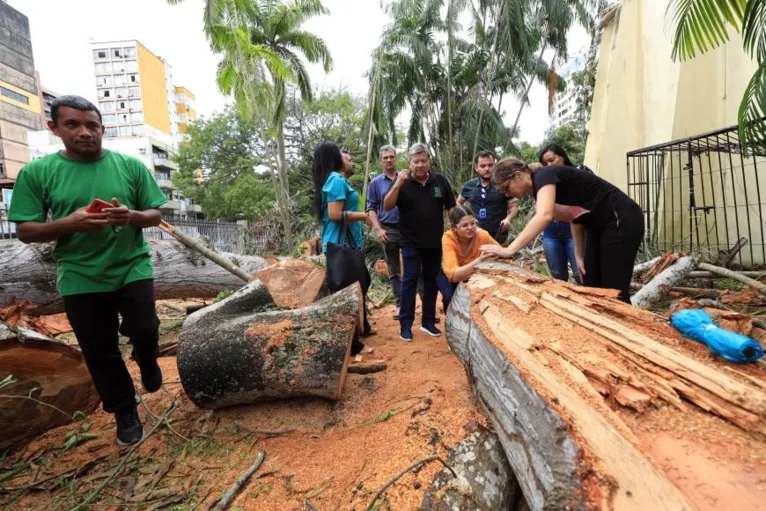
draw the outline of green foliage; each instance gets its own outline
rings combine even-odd
[[[517,157],[526,163],[530,163],[539,161],[539,151],[547,145],[551,143],[555,143],[561,146],[565,151],[574,165],[579,165],[584,164],[584,156],[586,140],[586,134],[583,128],[579,125],[575,123],[570,123],[547,131],[544,141],[538,146],[533,146],[525,141],[516,144],[510,153]]]
[[[742,32],[743,48],[746,53],[757,60],[758,66],[743,94],[738,113],[739,135],[740,141],[755,152],[766,152],[766,122],[762,121],[766,113],[766,3],[762,0],[674,0],[668,4],[666,15],[674,26],[673,58],[689,59],[715,48],[728,41],[730,28]]]
[[[231,295],[233,291],[229,290],[226,290],[219,292],[213,300],[213,304],[221,301],[225,299]]]
[[[221,114],[217,114],[208,119],[204,118],[190,125],[188,131],[189,139],[182,144],[175,159],[180,169],[173,173],[173,182],[186,196],[195,200],[210,217],[233,221],[241,218],[252,219],[264,214],[272,208],[274,200],[274,190],[264,166],[267,156],[267,146],[260,140],[256,126],[242,119],[233,108],[228,108]],[[209,178],[202,183],[200,178],[203,169]]]

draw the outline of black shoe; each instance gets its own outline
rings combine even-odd
[[[134,444],[140,441],[143,437],[144,431],[137,412],[137,408],[134,406],[129,408],[119,411],[114,414],[117,425],[117,443],[121,446],[126,446]]]
[[[156,358],[154,358],[144,363],[139,363],[140,372],[143,386],[146,392],[152,393],[158,391],[161,387],[163,378],[162,373]]]

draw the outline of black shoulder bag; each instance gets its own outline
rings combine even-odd
[[[362,250],[354,248],[348,245],[348,226],[346,222],[347,212],[343,211],[342,218],[337,244],[328,241],[326,257],[326,284],[328,289],[332,294],[356,282],[360,283],[364,296],[372,282],[367,268]]]

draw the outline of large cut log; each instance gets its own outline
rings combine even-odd
[[[356,284],[303,308],[292,310],[273,310],[274,304],[268,291],[257,279],[220,302],[194,313],[185,321],[180,334],[177,360],[181,382],[188,396],[199,407],[211,409],[275,399],[308,396],[337,400],[341,394],[346,376],[352,338],[361,330],[363,314],[361,288]]]
[[[766,369],[750,368],[746,379],[722,370],[728,363],[712,358],[704,348],[680,336],[651,313],[622,303],[605,291],[574,287],[544,279],[520,268],[494,263],[481,265],[479,272],[457,288],[446,318],[446,335],[451,348],[463,363],[474,390],[491,419],[531,509],[678,510],[705,507],[708,502],[689,484],[688,461],[675,455],[680,445],[706,449],[696,432],[703,430],[719,440],[722,452],[735,452],[740,444],[761,453],[766,449],[766,391],[750,382],[766,378]],[[712,455],[699,470],[739,470],[741,461]],[[673,438],[663,439],[670,453],[644,450],[656,442],[658,429],[672,425]],[[757,461],[750,460],[747,470],[760,471]],[[729,490],[713,483],[710,492]]]
[[[16,240],[0,240],[0,276],[0,308],[15,302],[31,301],[37,308],[27,312],[34,315],[63,312],[63,304],[56,290],[56,269],[51,253],[52,244],[24,244]],[[188,297],[211,298],[223,291],[237,289],[245,285],[242,280],[194,251],[175,241],[150,241],[155,274],[155,291],[157,299],[184,298]],[[249,275],[268,265],[264,258],[221,253]]]
[[[78,349],[26,328],[10,328],[0,320],[0,382],[11,376],[15,382],[0,389],[0,450],[10,447],[21,447],[23,442],[50,429],[72,422],[76,412],[91,413],[98,407],[100,399],[94,388],[82,355]]]
[[[310,304],[329,293],[324,285],[325,281],[325,272],[324,268],[304,259],[287,259],[271,265],[257,272],[253,277],[264,283],[275,303],[280,307],[292,309],[300,308]]]

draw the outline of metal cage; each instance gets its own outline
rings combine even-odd
[[[746,154],[740,145],[736,126],[720,130],[649,147],[627,153],[628,195],[640,205],[645,215],[646,236],[648,244],[661,250],[680,250],[690,253],[700,253],[705,259],[713,261],[731,249],[744,237],[748,241],[735,257],[734,262],[743,267],[766,265],[766,227],[764,223],[766,190],[766,154]]]

